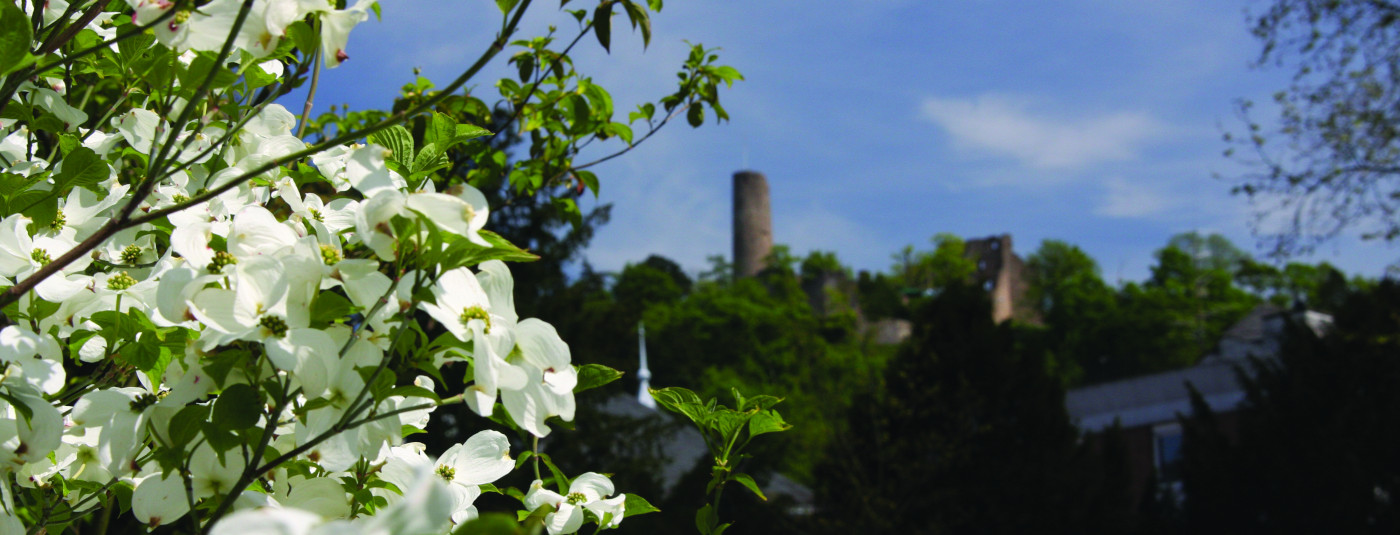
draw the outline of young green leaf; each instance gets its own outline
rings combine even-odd
[[[32,59],[28,51],[31,43],[32,33],[29,17],[13,2],[6,2],[0,5],[0,74],[7,74],[29,63]]]
[[[262,413],[262,400],[252,386],[245,383],[239,383],[226,388],[216,399],[213,409],[212,420],[216,426],[223,430],[232,431],[251,427],[256,424]]]
[[[61,171],[54,177],[55,183],[54,190],[60,192],[70,187],[81,187],[92,186],[110,177],[110,169],[105,160],[96,155],[93,150],[86,147],[78,147],[64,157]]]
[[[398,163],[405,169],[410,169],[414,158],[414,143],[411,133],[401,125],[397,125],[370,135],[368,141],[386,148],[392,151],[389,159]]]
[[[578,381],[574,390],[575,394],[584,391],[602,386],[612,382],[622,377],[625,373],[600,364],[589,363],[578,368]]]
[[[601,46],[610,53],[610,19],[612,14],[613,4],[610,0],[605,0],[595,9],[593,22],[595,34]]]
[[[766,496],[761,491],[755,481],[748,474],[738,473],[733,476],[733,479],[751,491],[762,500],[767,501]]]
[[[646,500],[646,499],[639,495],[629,493],[625,495],[624,506],[624,518],[661,511]]]

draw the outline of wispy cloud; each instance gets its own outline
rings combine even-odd
[[[949,133],[960,147],[1018,159],[1025,166],[1043,169],[1074,168],[1102,162],[1132,160],[1144,144],[1163,133],[1166,128],[1148,114],[1137,112],[1119,112],[1095,117],[1063,118],[1034,113],[1026,100],[991,94],[966,99],[930,97],[924,99],[920,111],[922,117],[939,125]]]
[[[1106,192],[1095,213],[1101,216],[1119,218],[1143,218],[1162,214],[1175,207],[1179,204],[1176,199],[1147,182],[1140,180],[1128,180],[1121,177],[1112,177],[1105,181]]]

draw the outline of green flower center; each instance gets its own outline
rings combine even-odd
[[[342,254],[332,246],[324,244],[320,246],[321,254],[323,261],[326,265],[334,265],[343,259]]]
[[[229,253],[220,251],[222,252],[216,252],[212,261],[207,268],[210,273],[215,274],[220,274],[225,266],[236,264],[237,262],[236,258]]]
[[[260,318],[259,325],[270,333],[274,337],[279,338],[284,337],[288,330],[288,327],[284,319],[273,315],[265,315]]]
[[[142,248],[133,244],[134,245],[129,245],[121,252],[121,259],[124,264],[133,265],[138,264],[141,258]]]
[[[136,284],[137,280],[130,276],[125,271],[118,274],[111,276],[107,279],[107,288],[109,289],[118,291],[127,289]]]
[[[568,493],[567,499],[568,503],[576,505],[581,504],[587,501],[586,495],[578,492]]]
[[[188,21],[191,16],[191,12],[188,10],[179,10],[173,17],[173,24],[179,25],[184,23]]]
[[[31,259],[41,265],[46,265],[52,261],[51,258],[45,249],[41,248],[34,248],[31,254]]]
[[[189,201],[191,199],[187,195],[181,194],[176,194],[172,196],[172,202],[179,204],[184,203]]]
[[[488,312],[483,308],[479,306],[466,307],[459,319],[464,325],[475,319],[482,320],[485,324],[485,332],[490,332],[491,326],[490,318]]]
[[[314,208],[309,208],[308,210],[311,215],[313,219],[319,222],[324,222],[324,218],[321,212]]]
[[[58,210],[55,215],[54,219],[51,221],[50,226],[53,230],[58,230],[63,228],[66,224],[66,216],[62,210]]]
[[[155,395],[148,393],[143,393],[135,399],[130,402],[129,407],[132,412],[139,413],[154,404],[160,399]]]
[[[446,481],[451,482],[455,476],[455,469],[452,467],[444,465],[439,465],[436,469],[436,474],[441,477]]]

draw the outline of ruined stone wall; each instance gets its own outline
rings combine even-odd
[[[965,240],[965,256],[978,264],[974,280],[991,294],[994,321],[999,323],[1014,318],[1025,321],[1034,321],[1033,313],[1023,302],[1030,283],[1023,260],[1013,252],[1012,239],[1009,233],[981,239]]]

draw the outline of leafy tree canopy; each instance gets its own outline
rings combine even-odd
[[[1305,253],[1347,229],[1359,230],[1365,238],[1393,241],[1400,237],[1400,198],[1397,183],[1400,161],[1400,64],[1400,4],[1389,0],[1273,0],[1264,10],[1251,16],[1252,33],[1262,43],[1259,66],[1280,66],[1295,72],[1289,84],[1272,96],[1278,111],[1277,121],[1259,121],[1249,100],[1239,105],[1247,130],[1225,135],[1232,147],[1226,152],[1253,166],[1253,171],[1239,179],[1233,190],[1260,203],[1258,231],[1272,246],[1275,253],[1284,255]]]

